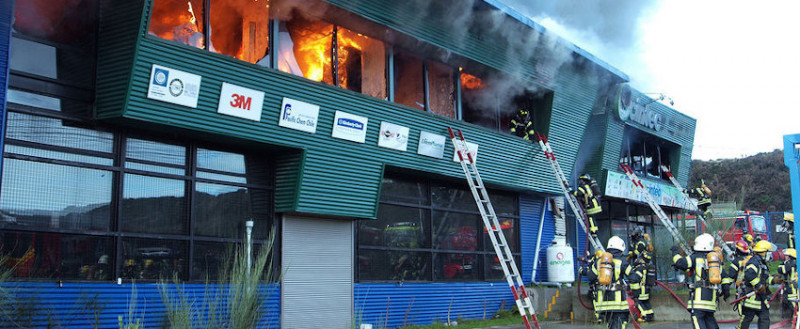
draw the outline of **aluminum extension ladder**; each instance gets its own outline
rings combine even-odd
[[[504,235],[486,189],[475,164],[475,160],[468,150],[466,142],[461,131],[457,131],[458,139],[452,128],[448,127],[448,131],[471,190],[481,215],[486,230],[489,236],[510,288],[514,296],[517,307],[527,329],[531,329],[529,317],[531,317],[537,329],[541,329],[534,310],[531,298],[526,291],[513,255]]]
[[[646,200],[650,207],[670,233],[678,242],[685,255],[691,255],[691,250],[683,237],[678,231],[677,229],[663,210],[653,198],[651,194],[645,189],[640,179],[636,175],[629,165],[621,163],[620,166],[636,188],[644,195]]]
[[[665,173],[676,188],[680,191],[683,196],[688,202],[691,207],[690,211],[691,210],[697,212],[697,217],[707,229],[709,227],[704,217],[700,213],[699,209],[695,200],[691,198],[685,193],[683,188],[677,180],[671,173],[669,169],[665,165],[661,165],[661,170]],[[713,234],[715,239],[716,239],[731,261],[735,258],[733,251],[724,241],[717,230],[714,230]]]
[[[587,218],[583,209],[574,195],[570,191],[569,182],[556,159],[556,157],[545,136],[538,133],[536,133],[537,140],[545,155],[559,183],[559,185],[576,218],[576,220],[580,225],[586,234],[589,241],[595,250],[599,250],[606,251],[597,237],[592,237],[586,222]]]

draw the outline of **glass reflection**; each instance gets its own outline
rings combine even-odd
[[[5,231],[0,233],[0,254],[7,256],[7,261],[2,265],[7,269],[11,270],[11,276],[18,278],[49,278],[91,280],[109,280],[113,278],[114,251],[111,242],[111,238],[53,233],[29,233]]]
[[[163,278],[167,279],[172,278],[176,273],[180,278],[184,278],[187,264],[185,256],[187,253],[186,241],[182,241],[147,239],[124,239],[122,245],[123,264],[121,276],[124,279],[133,279],[156,280]]]
[[[108,231],[110,226],[110,210],[112,183],[112,173],[108,171],[12,159],[5,159],[0,204],[0,227],[17,225],[50,228]]]
[[[244,236],[244,221],[253,218],[250,195],[247,188],[217,184],[203,183],[198,182],[195,194],[195,234],[203,236],[209,236],[231,238],[239,238]]]
[[[124,178],[124,190],[123,195],[121,225],[123,231],[129,232],[175,234],[186,233],[186,215],[185,182],[181,180],[126,174]]]
[[[230,266],[233,259],[235,244],[230,243],[196,242],[194,248],[194,252],[192,260],[192,280],[203,281],[208,280],[212,281],[219,279],[220,270],[225,266]]]
[[[18,140],[54,146],[66,147],[70,148],[102,152],[111,154],[113,147],[113,134],[106,132],[81,128],[75,126],[75,122],[36,116],[9,111],[6,138],[12,140]]]
[[[186,156],[186,148],[182,146],[162,143],[153,141],[144,140],[129,138],[126,142],[126,158],[144,160],[174,165],[185,166]]]

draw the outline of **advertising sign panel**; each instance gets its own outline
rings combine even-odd
[[[332,137],[353,141],[353,142],[364,143],[367,129],[368,118],[336,110],[335,115],[332,132]]]
[[[317,127],[319,110],[319,106],[284,97],[282,103],[279,121],[279,126],[311,133],[315,133]]]
[[[199,93],[201,80],[201,76],[153,64],[152,68],[147,97],[148,98],[181,105],[193,108],[197,107]]]
[[[255,121],[260,121],[263,105],[264,93],[259,91],[223,82],[218,106],[218,113],[239,117]]]
[[[406,151],[408,142],[409,128],[407,127],[401,126],[387,122],[382,122],[381,125],[378,143],[379,146],[393,149],[401,151]]]
[[[435,134],[423,131],[421,131],[420,134],[418,149],[417,153],[421,155],[437,158],[443,158],[443,154],[445,146],[446,138],[445,136]]]

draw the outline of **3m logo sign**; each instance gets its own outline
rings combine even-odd
[[[260,122],[264,96],[263,92],[227,83],[222,84],[218,106],[218,113],[247,119]]]
[[[252,97],[247,97],[247,96],[234,93],[230,102],[231,107],[243,109],[249,111],[251,110],[251,107]]]

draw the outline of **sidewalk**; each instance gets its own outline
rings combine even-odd
[[[606,324],[591,324],[575,323],[573,324],[568,321],[562,322],[552,322],[549,321],[545,322],[540,322],[541,328],[544,329],[556,329],[579,328],[590,328],[601,329],[606,328]],[[692,324],[688,322],[657,321],[652,323],[645,323],[641,324],[642,329],[662,329],[685,328],[692,328]],[[525,329],[524,324],[509,326],[499,326],[484,328],[481,329]],[[719,324],[720,329],[731,329],[735,328],[735,323],[730,324]],[[629,329],[635,328],[630,322],[627,327]],[[751,325],[751,329],[755,326]]]

